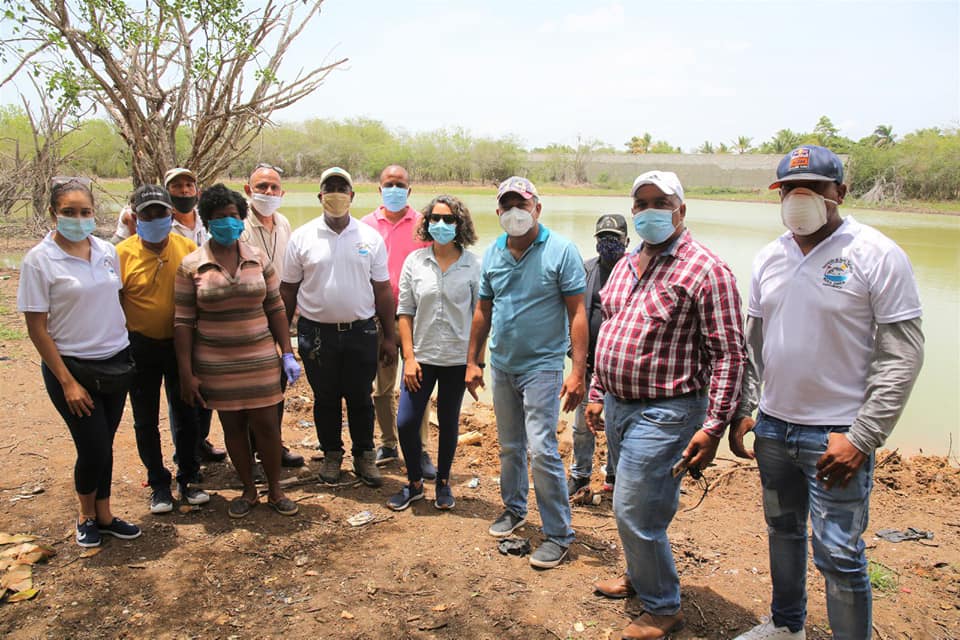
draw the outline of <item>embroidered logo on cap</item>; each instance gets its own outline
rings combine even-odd
[[[809,168],[810,162],[810,149],[803,147],[796,149],[792,151],[789,167],[790,170],[803,168],[804,169]]]

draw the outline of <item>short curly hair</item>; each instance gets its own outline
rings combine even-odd
[[[439,203],[445,204],[457,218],[456,233],[453,241],[456,246],[462,249],[473,244],[477,241],[477,236],[469,209],[461,200],[454,196],[443,194],[435,197],[423,210],[423,217],[415,231],[415,237],[420,240],[431,243],[433,239],[428,230],[429,222],[428,218],[433,211],[434,207]]]
[[[209,227],[210,218],[213,213],[231,204],[235,205],[241,220],[247,218],[248,208],[247,200],[239,192],[231,190],[222,183],[218,183],[208,188],[204,189],[200,196],[198,204],[198,214],[205,227]]]

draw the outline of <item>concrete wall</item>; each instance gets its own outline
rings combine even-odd
[[[686,187],[724,187],[764,189],[775,179],[776,168],[783,155],[759,154],[673,154],[602,155],[598,154],[591,157],[587,165],[587,175],[590,182],[604,182],[599,178],[605,173],[611,183],[628,183],[641,173],[655,169],[674,171]],[[533,166],[550,162],[553,158],[548,154],[530,153],[527,159],[528,165]]]

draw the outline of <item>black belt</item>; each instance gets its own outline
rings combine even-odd
[[[348,322],[325,323],[317,322],[304,318],[303,319],[316,327],[326,329],[335,330],[339,332],[344,332],[365,326],[373,320],[373,318],[361,319]]]

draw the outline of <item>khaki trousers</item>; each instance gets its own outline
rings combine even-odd
[[[381,360],[378,364],[377,376],[374,381],[372,394],[376,418],[381,436],[381,446],[397,449],[399,444],[396,420],[397,416],[397,405],[396,394],[401,360],[398,349],[397,357],[392,365],[384,366]],[[431,412],[429,408],[424,413],[420,431],[422,443],[425,451],[429,442],[429,420]],[[382,341],[382,330],[379,337]]]

